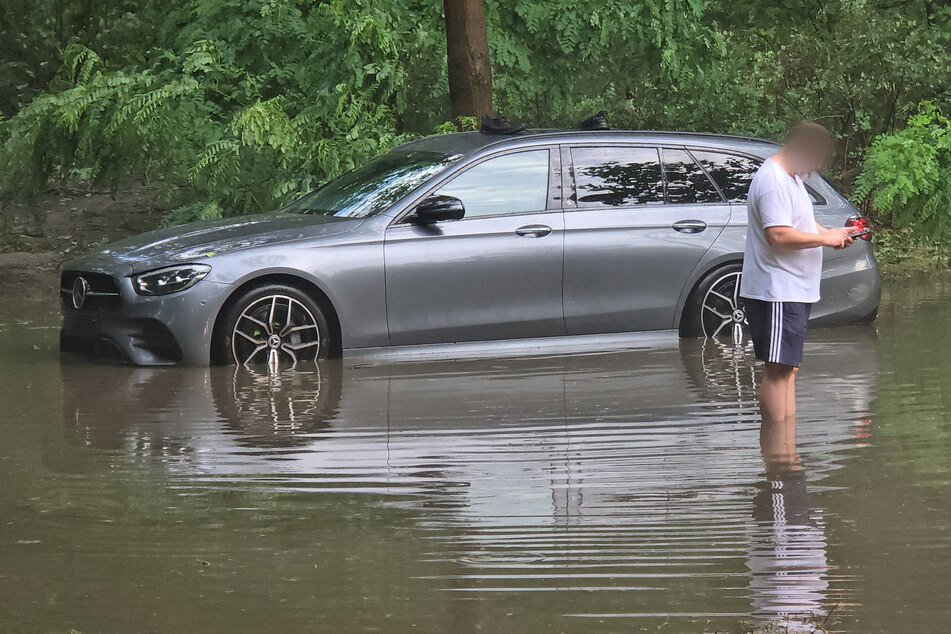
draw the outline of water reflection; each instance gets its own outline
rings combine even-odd
[[[750,571],[750,591],[753,614],[781,627],[786,631],[815,631],[817,625],[823,623],[826,610],[829,568],[826,555],[827,542],[821,510],[811,510],[805,473],[796,444],[796,420],[790,419],[772,427],[764,427],[760,435],[761,450],[765,466],[765,481],[758,483],[759,491],[753,499],[753,524],[750,528],[749,555],[747,565]]]
[[[239,433],[240,442],[259,447],[295,447],[310,442],[310,435],[326,428],[326,423],[338,410],[341,384],[339,375],[320,365],[306,364],[301,369],[282,373],[259,372],[242,367],[231,369],[229,382],[226,372],[217,380],[212,380],[212,394],[216,410],[229,428]]]
[[[465,622],[500,632],[506,621],[479,597],[516,597],[526,610],[540,610],[530,597],[558,593],[540,623],[576,622],[583,632],[589,619],[677,619],[728,624],[751,613],[771,620],[826,610],[842,590],[834,568],[828,566],[821,509],[810,509],[805,493],[806,463],[811,485],[817,486],[857,444],[854,431],[865,414],[877,362],[872,329],[840,329],[815,334],[800,379],[800,460],[793,443],[778,452],[767,438],[760,444],[752,350],[706,342],[678,341],[639,350],[525,358],[400,363],[334,362],[274,375],[233,368],[154,370],[63,364],[64,406],[72,437],[93,448],[114,451],[140,473],[162,473],[182,495],[224,488],[318,496],[361,495],[368,505],[409,512],[408,525],[393,526],[426,541],[421,559],[402,573],[408,577],[458,598]],[[766,489],[749,486],[761,481],[766,458]],[[347,549],[345,531],[333,547]],[[843,415],[829,420],[830,403]]]

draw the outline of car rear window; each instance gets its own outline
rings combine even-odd
[[[580,208],[595,207],[617,207],[664,202],[664,186],[657,148],[644,147],[577,147],[571,149],[571,153],[575,179],[577,204]]]
[[[731,202],[745,202],[752,178],[761,165],[762,161],[743,156],[713,151],[690,150],[692,154],[703,167],[720,189],[726,199]]]
[[[690,150],[694,156],[716,183],[728,201],[742,203],[746,202],[751,181],[756,172],[762,164],[762,160],[748,157],[713,151]],[[828,201],[809,184],[805,183],[806,188],[811,200],[814,205],[826,205]],[[819,176],[828,184],[828,179],[823,175]]]
[[[662,151],[667,202],[673,204],[718,203],[722,203],[723,199],[717,189],[700,166],[686,150],[664,148]]]

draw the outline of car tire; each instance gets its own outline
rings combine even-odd
[[[252,289],[227,304],[213,343],[213,361],[218,364],[245,365],[265,364],[278,367],[286,367],[331,356],[335,343],[326,313],[314,299],[297,287],[284,284],[269,284]]]
[[[744,332],[747,328],[742,300],[739,296],[739,289],[742,267],[742,263],[731,263],[713,270],[707,274],[698,282],[687,301],[681,320],[680,334],[684,337],[710,337],[731,336],[737,324]]]

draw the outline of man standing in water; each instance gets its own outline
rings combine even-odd
[[[808,320],[812,304],[818,301],[823,256],[821,246],[843,249],[852,244],[851,228],[826,229],[816,222],[811,201],[802,179],[823,166],[831,148],[831,135],[822,125],[802,121],[788,131],[784,145],[777,154],[765,161],[753,178],[748,197],[748,227],[740,293],[745,300],[746,312],[756,357],[765,362],[765,370],[759,390],[759,402],[763,423],[761,434],[771,434],[791,428],[793,445],[795,441],[795,377],[801,361]]]

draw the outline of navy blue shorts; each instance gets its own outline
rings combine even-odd
[[[797,302],[773,302],[744,298],[745,310],[756,358],[766,362],[777,363],[794,367],[799,367],[801,363],[806,332],[812,304]]]

